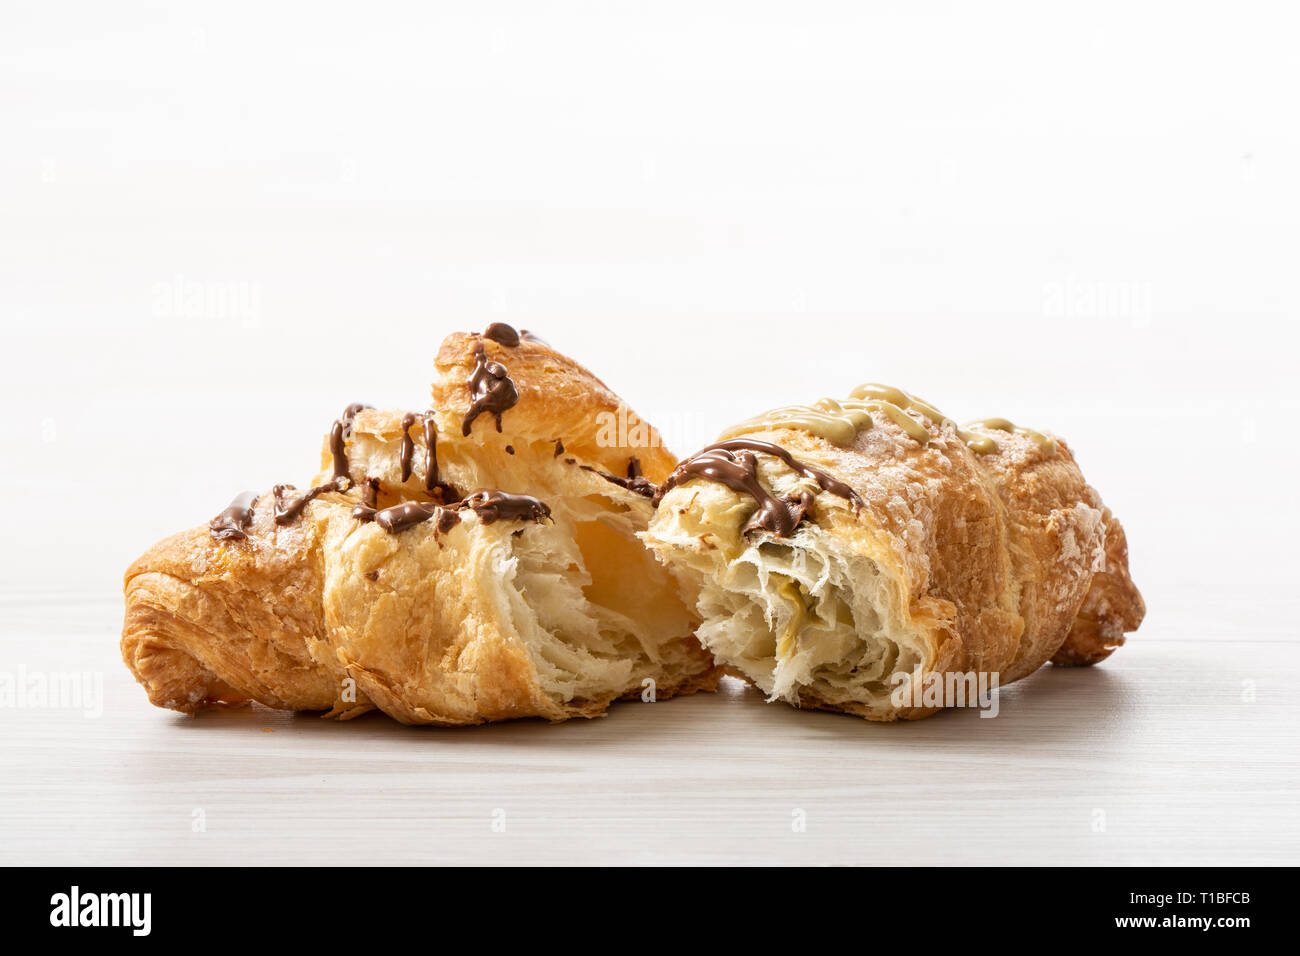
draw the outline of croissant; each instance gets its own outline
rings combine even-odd
[[[1047,662],[1087,666],[1108,657],[1138,627],[1146,609],[1130,578],[1124,529],[1085,480],[1064,440],[993,418],[959,427],[931,405],[899,389],[864,384],[847,399],[773,410],[725,431],[720,441],[679,464],[656,494],[657,511],[642,539],[688,588],[698,592],[699,638],[723,665],[770,696],[800,707],[844,712],[876,720],[919,718],[1024,677]]]
[[[496,323],[483,334],[452,334],[436,354],[432,412],[414,413],[350,405],[334,423],[321,451],[321,471],[310,486],[243,494],[210,523],[161,541],[126,571],[122,656],[155,704],[185,712],[257,701],[272,708],[325,711],[327,716],[346,719],[376,708],[407,724],[457,725],[524,717],[553,720],[600,715],[614,699],[635,696],[651,699],[715,688],[720,671],[695,637],[694,600],[637,539],[652,514],[650,494],[676,463],[654,433],[588,370],[529,334]],[[644,441],[631,448],[601,423],[616,414],[642,425]]]

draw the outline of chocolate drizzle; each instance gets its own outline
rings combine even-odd
[[[454,485],[441,481],[437,457],[437,442],[438,430],[432,412],[428,412],[423,422],[426,457],[425,489],[428,493],[438,495],[445,504],[459,500],[460,496]]]
[[[377,478],[367,477],[362,484],[362,503],[368,507],[373,508],[377,507],[377,500],[380,483]]]
[[[349,476],[349,463],[344,436],[345,426],[341,418],[332,424],[329,441],[329,445],[333,460],[333,474],[336,479]]]
[[[436,502],[407,501],[379,510],[380,479],[369,476],[359,483],[360,499],[354,506],[351,516],[360,523],[374,522],[389,533],[397,533],[436,518],[436,534],[445,533],[461,522],[460,511],[473,510],[485,525],[502,519],[540,521],[550,518],[549,506],[530,496],[483,488],[462,501],[455,487],[441,480],[437,459],[437,425],[432,411],[424,414],[406,413],[402,420],[402,438],[399,456],[402,482],[411,477],[415,445],[409,431],[417,422],[422,424],[426,460],[425,489]],[[301,517],[309,503],[326,492],[346,492],[353,488],[347,447],[356,413],[370,406],[355,402],[331,425],[329,446],[333,459],[333,479],[298,495],[290,484],[278,484],[272,489],[274,523],[282,527]],[[464,425],[467,436],[474,417],[484,411],[492,412],[501,431],[501,413],[518,402],[517,392],[501,364],[487,361],[481,338],[476,347],[477,365],[470,389],[476,398]],[[244,540],[253,518],[253,507],[259,495],[245,491],[208,524],[214,539]],[[485,335],[508,347],[519,344],[518,334],[508,326],[497,323]]]
[[[542,521],[550,518],[550,509],[546,504],[531,496],[509,493],[493,489],[481,489],[452,506],[445,506],[432,503],[408,501],[374,513],[373,521],[389,533],[396,534],[435,518],[437,533],[445,533],[461,521],[458,511],[473,510],[484,524],[492,524],[499,520],[515,520]]]
[[[589,465],[580,465],[582,469],[596,474],[608,481],[647,498],[654,498],[657,489],[653,482],[642,475],[640,463],[638,458],[630,456],[625,477],[601,471]],[[569,463],[574,463],[574,459],[565,459]]]
[[[439,469],[437,459],[437,426],[431,412],[424,419],[423,425],[426,455],[426,467],[425,486],[426,490],[431,492],[440,486],[439,477]]]
[[[547,342],[526,329],[516,330],[507,323],[495,322],[489,325],[482,334],[483,338],[489,339],[509,348],[518,347],[522,340],[548,346]]]
[[[235,497],[228,507],[209,522],[211,536],[218,540],[244,540],[254,515],[254,505],[258,497],[258,493],[247,491]]]
[[[468,508],[473,510],[484,524],[491,524],[498,520],[530,520],[540,522],[551,517],[550,508],[536,497],[520,494],[515,494],[493,489],[481,489],[468,496],[458,504],[458,508],[462,509]]]
[[[358,411],[372,407],[362,403],[352,403],[346,407],[340,416],[331,426],[329,446],[333,461],[333,476],[336,480],[350,478],[350,470],[346,444],[351,438],[353,421]]]
[[[511,326],[505,323],[495,322],[488,326],[482,336],[507,347],[517,347],[520,343],[520,334]]]
[[[275,523],[282,526],[291,522],[300,516],[308,503],[324,493],[341,490],[339,479],[336,479],[312,488],[300,495],[289,499],[285,499],[285,491],[293,486],[277,484],[273,489]]]
[[[412,474],[414,443],[410,435],[410,428],[418,422],[422,425],[426,467],[424,486],[426,491],[439,497],[443,503],[450,503],[459,499],[459,494],[453,486],[440,480],[439,468],[437,458],[437,444],[438,430],[432,411],[423,414],[407,413],[402,420],[402,439],[399,458],[401,479],[405,483]]]
[[[399,455],[401,480],[404,482],[408,480],[411,474],[414,443],[408,430],[421,418],[414,413],[406,413],[403,418],[401,424],[402,435]]]
[[[736,438],[712,444],[680,464],[653,496],[657,506],[665,494],[679,484],[696,477],[717,481],[736,491],[751,495],[758,504],[758,509],[741,531],[765,530],[779,537],[789,537],[801,521],[812,513],[813,495],[807,490],[792,492],[778,498],[763,486],[758,478],[756,452],[777,457],[802,477],[815,481],[821,489],[851,502],[855,508],[862,506],[862,499],[852,488],[822,471],[796,459],[785,449],[777,445],[754,439]]]
[[[360,523],[374,522],[392,535],[436,518],[436,534],[445,534],[461,522],[459,511],[472,510],[484,524],[492,524],[499,520],[543,521],[551,517],[550,507],[535,497],[485,488],[452,505],[429,502],[405,501],[381,510],[377,509],[380,480],[368,476],[358,485],[362,498],[353,508],[351,516]],[[244,539],[252,518],[257,495],[253,492],[245,492],[238,496],[228,508],[210,522],[211,535],[217,539]],[[291,486],[279,484],[273,490],[275,524],[283,526],[301,517],[308,503],[326,492],[341,491],[340,482],[333,480],[294,497],[287,496]],[[451,487],[440,483],[438,489]]]
[[[468,382],[471,404],[463,420],[462,431],[464,436],[469,436],[475,419],[484,412],[492,414],[495,419],[497,432],[502,432],[502,414],[518,402],[519,394],[504,365],[488,359],[481,336],[476,343],[475,356],[475,367]]]
[[[356,505],[352,512],[352,517],[363,523],[373,520],[376,513],[379,487],[380,483],[378,479],[367,476],[360,485],[362,497],[361,502]]]
[[[374,521],[388,533],[396,534],[436,517],[435,531],[440,534],[448,531],[460,522],[460,518],[455,511],[437,505],[408,501],[374,513]]]

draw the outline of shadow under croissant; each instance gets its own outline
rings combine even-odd
[[[850,740],[887,748],[943,747],[957,752],[977,742],[987,756],[989,747],[1022,753],[1039,749],[1060,749],[1062,742],[1085,743],[1079,735],[1078,713],[1087,710],[1092,731],[1104,735],[1108,725],[1133,728],[1139,708],[1138,688],[1119,666],[1083,668],[1047,667],[998,691],[997,715],[984,718],[976,707],[946,709],[923,720],[879,723],[844,714],[794,708],[780,702],[767,702],[760,691],[736,678],[724,677],[715,693],[698,693],[650,703],[632,699],[614,703],[603,717],[554,723],[532,718],[457,727],[407,726],[376,710],[352,719],[344,728],[314,712],[278,711],[255,704],[176,716],[178,730],[199,733],[207,731],[284,732],[297,738],[343,742],[392,742],[403,747],[530,742],[539,746],[576,743],[598,746],[669,735],[679,739],[683,727],[721,741],[745,734],[821,741]]]
[[[468,744],[517,744],[524,740],[537,747],[567,746],[574,743],[599,746],[665,733],[674,725],[680,734],[681,718],[680,710],[696,705],[687,722],[706,727],[711,719],[714,694],[700,693],[649,703],[632,700],[613,703],[603,715],[589,719],[574,719],[554,723],[536,716],[464,726],[403,725],[377,709],[347,721],[344,727],[337,721],[321,719],[321,713],[280,711],[254,703],[245,706],[210,710],[176,716],[173,727],[182,732],[287,733],[296,739],[350,747],[361,741],[368,747],[378,742],[399,747],[427,748]]]

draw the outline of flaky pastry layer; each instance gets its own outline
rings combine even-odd
[[[953,424],[911,415],[902,425],[879,413],[873,423],[840,445],[800,427],[737,429],[727,435],[774,444],[847,485],[859,500],[827,492],[772,455],[755,454],[758,480],[774,500],[810,502],[810,512],[788,536],[753,527],[757,504],[751,495],[704,476],[690,475],[666,492],[643,539],[698,598],[701,640],[720,662],[770,695],[799,707],[841,711],[876,720],[924,717],[940,708],[898,688],[923,685],[929,675],[996,674],[999,686],[1022,678],[1050,660],[1065,665],[1092,664],[1108,656],[1141,621],[1145,606],[1129,575],[1124,530],[1082,476],[1066,443],[1023,431],[997,434],[996,453],[976,454]]]
[[[291,521],[275,519],[306,488],[257,495],[246,527],[221,539],[206,525],[161,541],[127,570],[122,655],[156,705],[187,711],[254,702],[348,719],[375,707],[406,723],[456,725],[523,717],[554,719],[600,715],[618,697],[660,698],[714,687],[720,672],[695,638],[694,601],[637,540],[653,512],[648,498],[626,487],[633,456],[649,475],[664,476],[675,461],[660,445],[634,449],[600,440],[601,416],[628,414],[614,394],[579,365],[532,338],[505,344],[487,336],[451,336],[437,354],[436,409],[424,414],[354,408],[325,441],[314,495]],[[522,516],[468,505],[483,487],[536,497],[545,507]],[[488,368],[480,396],[495,387],[502,430],[491,408],[463,427],[476,393],[470,383],[476,368]],[[382,525],[402,503],[415,510],[415,522],[393,532]]]

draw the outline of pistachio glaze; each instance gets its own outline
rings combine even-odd
[[[1054,438],[1034,430],[1017,425],[1004,418],[993,417],[969,422],[966,427],[980,431],[986,431],[993,430],[1019,434],[1027,436],[1041,449],[1050,454],[1054,453],[1056,449],[1056,442]]]
[[[790,537],[803,519],[811,515],[814,495],[808,490],[795,490],[779,498],[763,486],[758,477],[756,452],[776,457],[802,477],[814,481],[822,490],[847,500],[856,508],[862,505],[862,499],[852,488],[823,471],[793,457],[789,451],[773,443],[747,438],[733,438],[710,445],[681,463],[657,490],[653,499],[656,507],[670,489],[697,476],[716,481],[738,492],[750,495],[758,503],[758,509],[742,529],[742,534],[759,529],[781,537]]]
[[[992,454],[1000,450],[996,438],[986,433],[991,430],[1013,432],[1027,436],[1047,455],[1055,454],[1055,439],[1036,431],[1016,426],[1004,419],[986,419],[959,426],[931,404],[900,389],[873,383],[867,383],[854,388],[846,400],[824,398],[806,406],[790,406],[769,411],[725,430],[720,437],[724,439],[763,429],[778,428],[797,428],[819,436],[840,446],[850,445],[860,432],[874,427],[873,413],[889,418],[919,444],[927,445],[932,437],[928,425],[951,425],[958,437],[978,454]]]
[[[732,426],[722,432],[718,438],[726,439],[764,428],[783,427],[800,428],[842,446],[851,444],[858,432],[872,427],[872,421],[868,411],[858,403],[843,403],[827,397],[806,406],[792,406],[775,409]]]

